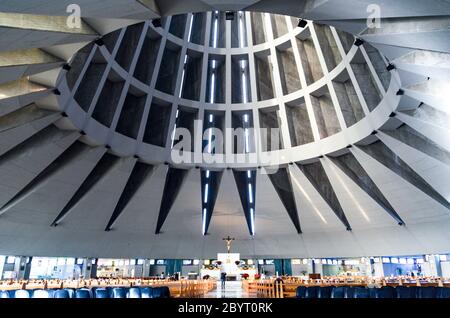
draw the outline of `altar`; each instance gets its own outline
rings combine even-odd
[[[222,272],[225,272],[227,275],[227,280],[241,280],[243,276],[248,276],[249,279],[254,279],[255,274],[257,274],[256,268],[252,265],[245,264],[241,261],[239,253],[217,253],[217,260],[211,266],[205,267],[201,270],[201,277],[205,277],[207,275],[212,278],[219,280]]]

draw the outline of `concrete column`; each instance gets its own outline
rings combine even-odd
[[[313,262],[312,260],[308,260],[307,265],[307,271],[308,273],[306,274],[313,273],[314,273]]]
[[[442,271],[441,262],[439,256],[440,255],[433,255],[436,271],[436,276],[441,277],[442,277]]]
[[[27,257],[23,256],[19,256],[21,257],[16,257],[14,267],[14,271],[16,274],[16,278],[19,280],[25,279],[25,270]]]
[[[32,262],[33,257],[26,257],[27,261],[28,260],[25,265],[24,278],[24,279],[28,280],[30,277]]]
[[[83,263],[82,272],[82,276],[86,279],[88,279],[96,276],[97,269],[97,265],[96,264],[92,264],[92,261],[96,261],[96,259],[94,258],[85,258]]]
[[[91,267],[90,274],[90,278],[94,278],[97,277],[97,263],[98,259],[90,259],[90,269]]]
[[[145,259],[144,261],[143,268],[143,277],[149,277],[150,275],[150,261],[149,259]]]
[[[375,277],[383,277],[384,275],[383,262],[382,264],[381,259],[379,263],[376,263],[372,266],[374,266],[375,273],[374,274]]]
[[[4,265],[6,261],[6,257],[4,256],[0,256],[0,281],[3,277],[3,271]]]

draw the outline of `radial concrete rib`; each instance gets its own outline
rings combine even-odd
[[[44,117],[23,125],[19,127],[12,129],[7,130],[2,133],[0,137],[0,156],[8,152],[18,145],[25,141],[43,129],[54,123],[56,121],[61,118],[61,113],[54,113]]]
[[[442,52],[450,52],[450,46],[448,41],[450,22],[449,16],[435,16],[433,17],[417,17],[393,18],[383,19],[381,28],[367,28],[365,32],[360,35],[365,41],[398,46],[412,48]],[[432,42],[429,38],[433,38]]]
[[[234,177],[239,194],[244,213],[248,227],[250,235],[254,235],[255,208],[256,190],[256,171],[245,171],[233,170]],[[251,185],[251,194],[249,185]],[[248,174],[248,173],[250,173],[250,179]]]
[[[202,232],[205,236],[208,232],[209,225],[211,220],[215,205],[223,173],[223,171],[211,171],[201,170],[202,204],[202,219],[203,225]],[[208,185],[208,191],[207,198],[205,191],[206,185]]]
[[[46,97],[52,93],[52,90],[44,87],[42,90],[28,92],[26,91],[22,92],[18,92],[17,95],[5,98],[0,98],[0,116],[4,116],[25,106],[26,106]],[[2,91],[2,85],[0,85],[0,95],[4,95],[5,91]],[[17,81],[13,83],[20,84]]]
[[[80,186],[52,223],[51,226],[58,226],[61,222],[74,208],[91,190],[114,166],[117,161],[118,161],[119,157],[112,155],[108,153],[105,153]]]
[[[429,51],[423,50],[416,50],[399,58],[394,61],[396,68],[427,77],[444,81],[450,81],[450,54],[446,53]]]
[[[427,182],[412,169],[398,156],[392,151],[381,141],[378,141],[370,145],[364,146],[360,146],[358,147],[392,171],[413,185],[448,209],[450,209],[450,203],[427,183]]]
[[[7,211],[26,198],[31,194],[42,186],[54,175],[63,168],[68,165],[82,153],[88,148],[88,146],[78,141],[76,141],[69,147],[51,163],[23,188],[11,199],[5,204],[0,208],[0,215],[4,214]]]
[[[135,0],[108,0],[104,1],[78,0],[76,2],[72,2],[80,6],[81,10],[79,14],[83,17],[87,17],[127,19],[137,19],[137,16],[142,16],[142,20],[157,14],[146,9],[140,3]],[[35,0],[23,0],[20,5],[11,5],[11,1],[4,1],[0,2],[0,12],[18,12],[38,15],[59,16],[68,16],[67,12],[68,6],[71,2],[65,1],[41,1],[38,6]],[[144,3],[150,3],[150,0],[143,0]],[[168,2],[167,0],[163,2]]]
[[[4,52],[0,52],[0,84],[16,80],[23,77],[46,71],[61,66],[65,61],[62,60],[40,49],[28,49],[16,51]]]
[[[31,104],[22,108],[0,118],[0,133],[13,129],[17,128],[23,125],[43,118],[49,115],[54,113],[54,112],[47,110],[42,109],[38,107],[34,104]]]
[[[32,48],[53,46],[59,44],[81,42],[93,40],[99,35],[83,21],[78,25],[71,26],[67,16],[54,16],[50,18],[48,16],[28,14],[10,13],[0,12],[0,31],[2,34],[0,41],[0,51],[9,51]]]
[[[52,125],[48,125],[25,140],[11,148],[11,149],[0,155],[0,165],[9,160],[19,157],[24,156],[29,152],[40,148],[44,145],[52,142],[57,139],[66,137],[73,132],[60,130],[56,126]]]
[[[132,199],[138,191],[146,179],[148,175],[152,172],[154,166],[139,162],[136,162],[123,191],[116,206],[110,219],[104,231],[110,231],[114,224],[122,213],[128,204]]]
[[[408,110],[400,111],[400,114],[404,114],[413,118],[419,121],[427,123],[431,125],[435,125],[446,129],[450,129],[450,115],[440,110],[428,105],[424,104],[418,108],[413,110]],[[402,120],[400,116],[398,117]]]
[[[330,182],[325,170],[322,165],[320,161],[317,162],[303,165],[298,163],[297,164],[304,174],[321,196],[328,204],[331,208],[335,214],[344,225],[348,231],[351,231],[352,229],[341,206],[339,201]]]
[[[160,234],[163,225],[176,199],[185,180],[189,170],[173,168],[169,168],[166,177],[161,204],[159,212],[155,234]]]
[[[394,130],[383,130],[383,132],[392,137],[436,159],[450,166],[450,152],[445,149],[419,132],[415,130],[406,124],[403,124],[402,126]]]
[[[0,85],[0,101],[2,102],[11,98],[17,97],[28,94],[33,93],[44,91],[48,89],[47,87],[33,83],[26,78],[24,76],[23,78],[10,82]]]
[[[351,152],[346,154],[338,157],[329,156],[332,162],[338,166],[344,173],[364,191],[387,212],[390,216],[394,218],[399,225],[404,225],[405,223],[376,185],[355,157]]]
[[[297,231],[300,235],[302,233],[295,199],[291,181],[290,175],[287,168],[279,168],[277,172],[273,173],[269,173],[268,176],[272,183],[279,197],[287,211],[287,212]]]

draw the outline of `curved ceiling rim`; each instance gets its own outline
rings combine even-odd
[[[259,160],[250,166],[254,168],[259,166],[272,167],[312,159],[341,150],[349,145],[356,143],[368,137],[373,131],[378,129],[389,120],[389,114],[397,108],[398,103],[392,106],[392,102],[388,97],[388,93],[396,92],[400,87],[400,78],[395,69],[391,74],[389,89],[382,92],[381,102],[361,120],[355,124],[343,126],[340,132],[305,145],[294,146],[286,149],[270,151],[273,156],[280,159],[275,163],[265,164]],[[151,87],[140,81],[118,64],[109,50],[103,46],[99,46],[99,51],[117,73],[124,79],[131,77],[130,85],[156,98],[173,105],[203,110],[211,112],[218,111],[253,111],[265,108],[278,107],[304,98],[309,94],[323,87],[329,87],[336,78],[345,71],[360,49],[354,44],[348,52],[341,52],[342,59],[333,70],[323,69],[323,75],[320,79],[309,85],[289,94],[281,96],[276,96],[272,99],[247,103],[225,104],[213,104],[179,98],[156,90],[148,91]],[[80,107],[73,98],[76,87],[69,98],[66,93],[67,84],[60,89],[64,93],[58,97],[64,109],[71,108],[71,117],[75,116],[79,119],[73,124],[79,129],[84,131],[100,145],[111,145],[117,153],[126,156],[138,155],[145,162],[168,162],[175,164],[172,159],[171,151],[161,147],[145,144],[142,140],[137,141],[113,131],[106,131],[101,123],[96,124],[95,120],[87,117],[87,112]],[[289,32],[278,38],[282,44],[315,25],[309,23],[307,27],[302,29],[293,27]],[[120,146],[120,142],[114,142],[114,139],[134,141],[138,143],[134,150]],[[318,150],[312,153],[306,158],[302,155],[294,156],[292,152],[304,153],[303,149],[311,148],[311,144],[316,145]],[[231,167],[236,168],[250,167],[248,164],[225,163],[218,166],[225,168]],[[168,25],[160,30],[155,29],[147,20],[148,27],[158,31],[159,36],[169,36]],[[183,162],[182,166],[189,167],[196,166],[213,168],[216,164],[197,163],[188,164]],[[379,115],[373,115],[374,109],[385,108],[377,112],[385,114],[384,122],[379,120]],[[244,55],[252,53],[252,46],[239,48]],[[266,42],[263,44],[269,47],[264,49],[276,48],[279,44]],[[58,81],[61,84],[66,80],[63,70]],[[104,131],[99,135],[105,137],[99,139],[95,138],[100,130]],[[256,155],[260,159],[264,153],[257,150]],[[351,136],[354,131],[359,132],[356,139]],[[185,44],[190,42],[173,36]],[[186,152],[187,157],[198,153]],[[232,153],[222,157],[235,156]],[[366,129],[358,128],[367,124]],[[88,124],[86,118],[93,122]],[[330,148],[329,143],[336,146]],[[219,158],[218,162],[226,162]],[[376,118],[375,122],[370,117]],[[155,156],[155,151],[160,153]],[[80,120],[84,117],[84,121]]]
[[[229,163],[216,163],[208,164],[204,162],[200,163],[177,163],[172,160],[172,151],[166,148],[140,142],[136,149],[130,145],[135,145],[136,140],[114,131],[110,133],[110,129],[92,118],[86,123],[86,112],[73,100],[72,106],[67,110],[74,126],[79,130],[83,130],[96,145],[109,145],[114,152],[124,157],[138,156],[140,160],[150,163],[169,163],[176,167],[188,169],[195,167],[206,168],[210,170],[232,168],[236,169],[245,168],[258,168],[262,166],[268,168],[287,165],[293,162],[302,162],[341,151],[350,145],[356,144],[371,136],[373,132],[378,130],[391,119],[389,115],[394,112],[400,102],[401,96],[394,95],[400,88],[400,77],[397,73],[393,73],[389,89],[382,101],[375,109],[354,125],[338,133],[314,142],[307,144],[280,150],[274,150],[270,152],[272,156],[281,159],[275,164],[269,164],[259,161],[255,164],[242,163],[233,163],[234,159]],[[67,90],[63,88],[58,99],[67,101],[72,95],[67,96]],[[186,156],[206,155],[201,152],[186,152]],[[121,143],[119,139],[128,140],[129,147],[122,146],[126,143]],[[265,155],[261,151],[256,153],[258,159]],[[235,154],[229,154],[225,156],[235,157],[240,156]],[[304,153],[312,153],[305,157]],[[67,84],[62,79],[61,84]],[[218,155],[218,160],[224,156]],[[103,133],[97,134],[102,129]],[[351,132],[357,132],[356,136]],[[314,152],[311,148],[317,148]]]
[[[342,57],[342,61],[330,71],[324,70],[324,75],[313,83],[301,88],[296,91],[269,99],[264,100],[260,100],[244,103],[215,103],[203,102],[196,100],[192,100],[166,93],[156,89],[151,89],[150,85],[142,82],[122,67],[103,46],[98,49],[117,74],[124,82],[129,76],[130,80],[130,85],[139,90],[146,93],[150,93],[156,98],[169,103],[176,103],[184,107],[199,109],[202,108],[208,111],[246,111],[254,109],[261,109],[279,106],[280,103],[287,104],[295,102],[303,98],[307,95],[318,91],[335,80],[349,67],[359,50],[357,46],[353,46],[347,54]],[[61,74],[58,82],[66,80]],[[392,70],[390,74],[398,74],[398,70]],[[386,96],[387,91],[383,91],[383,100]],[[71,89],[65,86],[64,89]],[[394,79],[391,76],[391,81]]]

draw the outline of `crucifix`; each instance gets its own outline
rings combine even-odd
[[[234,238],[229,237],[231,236],[227,236],[227,237],[222,239],[225,241],[226,241],[227,249],[227,253],[229,254],[231,250],[231,248],[232,242],[236,239]]]

